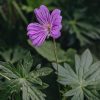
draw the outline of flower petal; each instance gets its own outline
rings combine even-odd
[[[43,26],[38,23],[30,23],[27,28],[27,31],[35,31],[35,32],[40,30],[44,30]]]
[[[61,34],[60,31],[62,27],[61,20],[62,22],[62,17],[60,15],[61,11],[59,9],[55,9],[51,14],[50,18],[50,22],[52,25],[51,32],[51,36],[54,38],[59,38]]]
[[[61,32],[59,31],[54,30],[52,31],[51,32],[51,37],[55,39],[59,38],[61,36]]]
[[[46,38],[46,35],[43,34],[39,35],[39,36],[35,38],[31,38],[33,39],[31,40],[33,45],[36,46],[41,46],[44,42]]]
[[[35,13],[38,20],[40,24],[43,24],[48,23],[50,19],[50,15],[49,11],[47,7],[43,5],[42,4],[38,10],[38,8],[34,10]]]
[[[33,45],[38,46],[42,45],[45,40],[47,35],[46,34],[44,28],[42,27],[43,26],[37,23],[30,23],[27,28],[28,33],[26,34],[28,35],[30,40],[31,40]]]
[[[62,18],[62,16],[60,16],[61,11],[58,9],[57,9],[53,10],[53,12],[51,14],[50,18],[50,22],[55,25],[57,25],[61,24]]]

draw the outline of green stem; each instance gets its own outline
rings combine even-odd
[[[67,98],[65,97],[63,97],[63,100],[67,100]]]
[[[11,79],[1,73],[0,74],[0,75],[9,80],[11,80]]]
[[[57,48],[55,39],[53,39],[54,51],[55,58],[57,66],[57,80],[58,78],[58,61],[57,52]],[[58,87],[59,93],[60,94],[60,87],[58,83]],[[61,97],[62,96],[60,96],[60,97]]]
[[[58,62],[57,53],[57,49],[55,39],[53,39],[54,48],[54,52],[55,58],[57,65],[57,73],[58,71]]]

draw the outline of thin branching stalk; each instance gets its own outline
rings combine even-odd
[[[55,39],[53,39],[54,51],[55,58],[57,65],[57,75],[58,73],[58,63],[57,52],[57,48],[56,44]]]
[[[53,45],[55,58],[57,66],[57,80],[58,78],[58,61],[57,52],[57,48],[55,39],[53,39]],[[58,83],[59,96],[60,94],[60,87]],[[60,95],[60,97],[61,97],[61,96]]]
[[[10,78],[6,76],[1,73],[0,74],[0,75],[8,80],[12,80]]]

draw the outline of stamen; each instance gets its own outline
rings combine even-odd
[[[48,39],[51,35],[50,33],[51,27],[51,25],[49,24],[45,24],[44,27],[46,31],[47,37]]]

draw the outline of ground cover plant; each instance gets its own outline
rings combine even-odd
[[[100,53],[99,55],[100,47],[100,1],[98,0],[56,0],[0,0],[0,100],[100,100]]]

